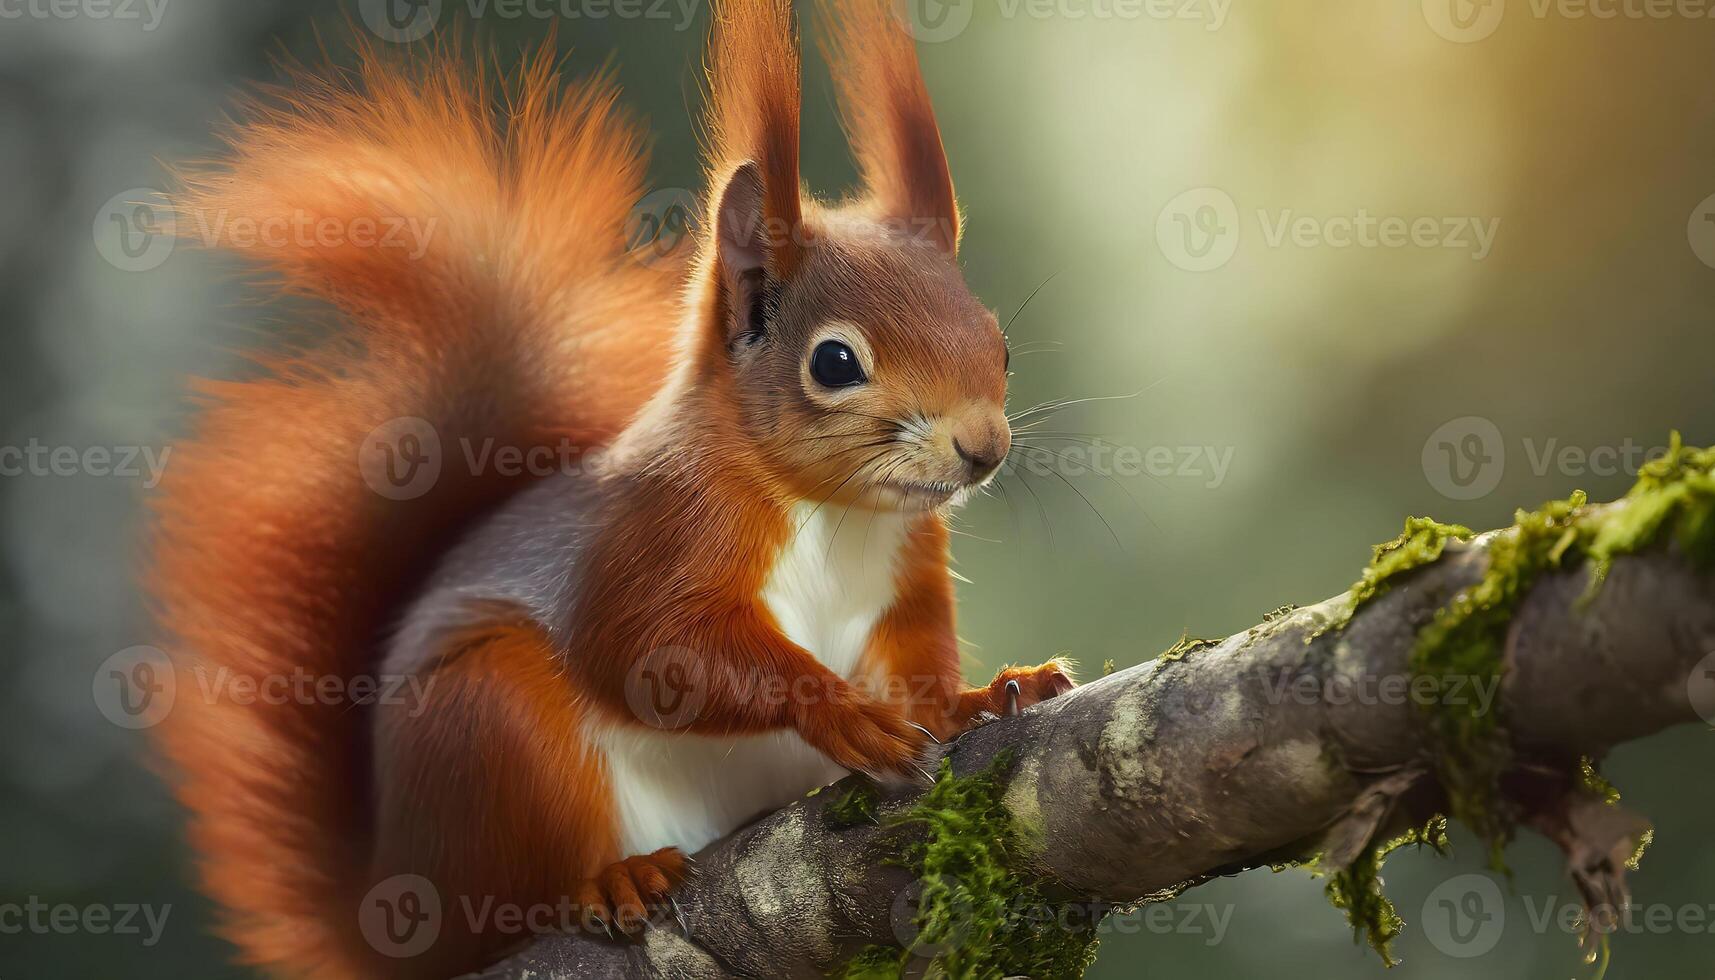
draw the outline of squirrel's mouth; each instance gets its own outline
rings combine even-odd
[[[890,479],[873,484],[878,489],[890,492],[905,502],[925,508],[937,507],[950,503],[971,485],[953,481],[923,481]]]

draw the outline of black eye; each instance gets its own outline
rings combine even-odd
[[[810,374],[816,382],[826,387],[835,388],[852,386],[865,382],[865,377],[856,355],[847,344],[835,340],[828,340],[819,344],[811,355]]]

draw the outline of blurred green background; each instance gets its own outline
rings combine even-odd
[[[1236,632],[1280,605],[1338,593],[1407,513],[1494,527],[1515,508],[1581,488],[1602,499],[1623,493],[1638,455],[1680,427],[1690,442],[1715,442],[1715,91],[1712,5],[1440,0],[923,0],[921,54],[968,219],[963,258],[973,288],[1006,316],[1042,287],[1015,323],[1015,408],[1057,398],[1129,396],[1068,407],[1041,428],[1131,449],[1144,464],[1016,474],[961,517],[962,627],[976,678],[1002,663],[1068,651],[1091,670],[1146,660],[1181,636]],[[167,184],[162,164],[212,152],[211,130],[242,83],[273,78],[271,55],[307,57],[378,20],[380,3],[201,0],[19,2],[0,6],[0,447],[170,447],[186,376],[237,371],[236,349],[267,342],[286,314],[254,303],[226,259],[193,252],[127,254],[134,203]],[[0,978],[238,976],[189,882],[178,811],[150,770],[144,735],[107,723],[91,695],[99,664],[149,637],[133,585],[148,477],[12,467],[0,492],[0,902],[172,906],[157,944],[127,935],[0,933]],[[1372,978],[1382,972],[1305,873],[1260,872],[1188,892],[1180,917],[1124,919],[1091,976]],[[552,26],[579,73],[614,58],[630,102],[652,122],[658,188],[692,187],[697,171],[690,115],[706,9],[685,0],[619,16],[609,4],[444,0],[435,30],[474,32],[510,59]],[[1617,938],[1611,978],[1715,975],[1714,738],[1685,729],[1618,752],[1608,772],[1660,831],[1635,883],[1639,902],[1673,909],[1681,926]],[[1575,899],[1553,850],[1537,839],[1519,843],[1494,949],[1472,957],[1434,917],[1449,881],[1484,872],[1479,847],[1459,835],[1453,860],[1402,852],[1387,867],[1387,883],[1409,925],[1399,977],[1590,977],[1571,935],[1543,915]],[[816,190],[837,194],[852,177],[821,62],[806,66],[805,176]]]

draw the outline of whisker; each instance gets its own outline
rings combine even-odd
[[[1125,546],[1111,525],[1084,493],[1080,490],[1067,478],[1056,470],[1050,469],[1050,473],[1058,479],[1070,489],[1081,499],[1107,530],[1121,553],[1125,553]]]
[[[879,435],[880,433],[858,431],[860,432],[834,432],[795,438],[784,443],[785,446],[793,446],[808,443],[844,438],[861,438],[868,435]]]
[[[1160,534],[1161,528],[1149,513],[1129,490],[1122,481],[1109,474],[1103,473],[1089,466],[1084,466],[1090,473],[1113,484],[1150,523],[1155,530]],[[1019,450],[1027,452],[1046,453],[1064,462],[1073,463],[1072,459],[1050,448],[1025,444],[1016,446]],[[1154,476],[1146,472],[1141,474],[1158,486],[1165,487]],[[1055,472],[1064,482],[1068,482],[1065,477]]]
[[[854,416],[881,422],[896,430],[904,429],[903,424],[897,420],[849,409],[829,408],[824,410],[833,414],[841,414]]]
[[[1043,504],[1040,497],[1020,472],[1020,484],[1030,495],[1039,513],[1048,541],[1050,554],[1055,551],[1055,541],[1051,523],[1046,509]]]
[[[1061,270],[1057,270],[1041,282],[1026,298],[1002,326],[1003,338],[1010,338],[1010,329],[1037,294],[1059,275]]]
[[[1021,547],[1022,529],[1015,504],[1003,480],[995,480],[991,484],[1000,494],[1007,508],[1011,525],[1017,536],[1015,540],[1015,547]]]
[[[1068,463],[1076,462],[1069,457],[1045,445],[1033,443],[1029,440],[1015,437],[1015,448],[1026,451],[1047,452]],[[1092,467],[1085,466],[1092,474],[1112,482],[1148,516],[1147,512],[1136,500],[1122,482],[1109,474],[1099,472]],[[1064,440],[1094,447],[1112,445],[1108,441],[1100,439],[1080,439],[1068,437],[1055,437],[1052,441]],[[1156,477],[1145,470],[1140,469],[1138,474],[1153,483],[1159,488],[1165,489],[1165,485]]]
[[[835,489],[818,501],[816,505],[806,517],[798,526],[794,534],[801,533],[815,517],[821,508],[838,493],[865,468],[889,455],[886,449],[871,456],[848,474]],[[835,477],[830,477],[811,489],[815,490],[832,481]]]
[[[1128,395],[1094,396],[1075,399],[1053,400],[1008,417],[1008,423],[1015,422],[1044,411],[1057,411],[1078,405],[1094,403],[1134,399],[1153,389],[1167,379],[1162,378]]]
[[[1065,345],[1056,343],[1052,346],[1033,346],[1029,344],[1010,349],[1011,355],[1015,357],[1029,356],[1038,353],[1057,353],[1063,351]],[[1036,344],[1045,344],[1045,342],[1032,342]]]
[[[853,508],[846,506],[842,511],[830,538],[824,557],[824,566],[831,566],[831,555],[843,524]],[[895,458],[892,465],[887,467],[885,472],[890,474],[897,469],[904,458]],[[869,523],[866,527],[864,548],[867,549],[868,530],[873,527],[873,512],[870,517]],[[865,468],[870,464],[865,464]]]
[[[961,530],[949,524],[947,529],[949,534],[969,538],[987,543],[999,545],[1005,543],[999,540],[985,537],[969,532]]]

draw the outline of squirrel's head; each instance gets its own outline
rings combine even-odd
[[[960,218],[942,145],[909,36],[886,0],[841,0],[828,42],[864,187],[854,201],[826,208],[802,196],[797,165],[799,79],[788,5],[767,0],[729,0],[718,7],[712,60],[714,172],[701,273],[706,285],[696,357],[739,407],[739,425],[773,472],[800,498],[898,510],[928,509],[956,502],[994,476],[1008,454],[1012,439],[1004,409],[1010,355],[996,317],[969,292],[956,260]]]

